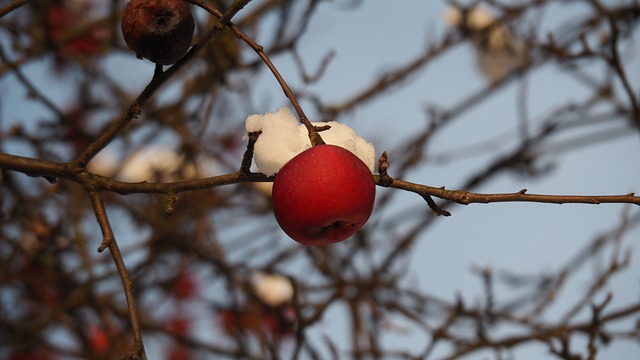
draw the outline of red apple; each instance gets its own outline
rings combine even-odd
[[[182,0],[131,0],[127,5],[123,14],[121,27],[124,39],[128,47],[136,51],[138,58],[146,58],[159,65],[169,65],[176,62],[185,55],[190,45],[195,27],[195,23],[189,4]]]
[[[283,231],[293,239],[305,245],[324,245],[343,241],[355,233],[369,218],[373,209],[375,197],[375,184],[371,172],[365,163],[352,153],[342,147],[331,145],[318,145],[302,152],[285,164],[275,176],[272,195],[274,214]]]

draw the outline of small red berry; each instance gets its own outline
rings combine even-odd
[[[109,336],[105,330],[95,325],[94,325],[89,328],[89,342],[92,350],[96,355],[103,356],[107,353],[110,347],[110,340]]]
[[[195,27],[195,22],[189,5],[184,0],[131,0],[127,5],[124,12],[121,25],[124,39],[128,47],[136,51],[137,58],[146,58],[155,63],[162,65],[169,65],[176,62],[185,55],[189,48]]]
[[[198,285],[197,281],[191,273],[180,272],[174,279],[172,283],[172,292],[176,299],[181,300],[188,300],[192,298],[197,295],[198,289]]]
[[[168,330],[172,333],[179,336],[186,336],[189,332],[191,328],[191,320],[182,316],[178,316],[171,319],[168,324]]]

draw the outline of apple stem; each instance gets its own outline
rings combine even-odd
[[[329,125],[318,126],[314,126],[311,124],[313,129],[309,131],[309,136],[312,147],[313,146],[326,144],[320,135],[319,132],[328,130],[332,127]]]
[[[323,145],[326,143],[324,141],[317,130],[313,129],[314,130],[309,131],[309,138],[312,146]]]
[[[176,193],[172,190],[170,190],[167,194],[167,199],[166,214],[168,215],[172,215],[175,209],[176,203],[178,202],[179,198]]]
[[[163,67],[164,66],[160,64],[156,64],[154,70],[154,74],[153,79],[154,79],[160,76],[164,73]]]

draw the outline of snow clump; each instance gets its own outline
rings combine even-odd
[[[246,120],[246,129],[247,133],[262,131],[255,145],[254,152],[254,158],[256,165],[261,172],[268,176],[274,175],[288,161],[311,146],[306,127],[298,122],[288,107],[283,107],[274,112],[261,115],[250,115]],[[333,121],[328,122],[312,122],[316,126],[330,125],[330,129],[319,133],[325,143],[342,147],[350,151],[363,161],[373,173],[375,160],[375,150],[373,145],[358,135],[349,126]]]
[[[477,67],[484,76],[492,83],[500,81],[514,71],[527,64],[529,57],[528,47],[525,41],[520,38],[502,23],[496,23],[497,20],[490,10],[481,5],[477,5],[467,9],[466,15],[461,7],[457,5],[451,5],[443,15],[445,23],[452,29],[462,30],[468,34],[476,54]]]
[[[277,274],[272,274],[258,271],[251,274],[251,283],[257,296],[265,303],[271,306],[276,307],[281,305],[291,300],[293,296],[294,290],[291,282],[287,277]]]
[[[200,157],[194,162],[187,163],[184,156],[172,149],[165,147],[150,145],[137,150],[125,158],[120,160],[116,154],[108,150],[104,150],[96,155],[88,164],[89,171],[121,181],[128,182],[154,181],[169,182],[212,176],[222,172],[220,164],[214,159],[210,158]]]

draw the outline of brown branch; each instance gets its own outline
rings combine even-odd
[[[108,246],[122,283],[125,294],[129,316],[133,332],[134,339],[134,343],[128,355],[128,359],[140,359],[145,360],[146,356],[143,345],[140,324],[136,309],[136,305],[133,290],[134,284],[130,278],[120,250],[116,240],[107,215],[102,194],[94,189],[89,183],[85,183],[85,188],[90,198],[99,224],[103,235],[103,240],[98,251],[102,251]]]
[[[389,166],[388,156],[385,150],[378,161],[378,170],[377,185],[384,187],[389,187],[393,182],[393,178],[389,176],[387,171]],[[434,215],[439,216],[450,216],[451,213],[437,205],[431,196],[427,194],[420,194],[426,202],[429,207],[432,211]]]
[[[580,300],[561,318],[563,322],[568,322],[580,312],[586,304],[592,301],[593,297],[607,285],[612,277],[626,269],[630,265],[631,253],[627,252],[623,253],[620,244],[624,232],[628,223],[628,218],[629,206],[627,206],[624,211],[621,222],[618,226],[613,237],[613,247],[609,264],[601,273],[594,277],[594,280]],[[601,239],[607,239],[605,237]]]
[[[164,183],[136,182],[138,183],[121,182],[105,176],[89,172],[71,163],[58,163],[51,161],[0,153],[0,168],[20,172],[32,177],[42,177],[53,183],[57,179],[64,179],[79,183],[90,183],[96,190],[113,192],[123,195],[135,193],[177,194],[177,193],[245,182],[268,182],[274,179],[259,173],[246,173],[242,171],[216,176],[192,180]]]
[[[69,168],[62,164],[46,160],[42,160],[33,158],[18,156],[4,153],[0,153],[0,168],[20,172],[31,177],[42,177],[51,182],[55,182],[57,178],[62,178],[71,179]]]
[[[34,86],[30,80],[25,77],[19,66],[10,60],[6,55],[3,48],[0,45],[0,58],[13,72],[17,78],[26,88],[30,96],[40,100],[43,104],[58,116],[58,117],[63,118],[64,114],[43,94]]]
[[[251,165],[253,160],[254,150],[255,144],[259,137],[261,131],[256,132],[250,132],[248,135],[248,141],[246,150],[244,154],[243,153],[243,158],[241,163],[240,172],[247,174],[249,174]]]
[[[330,62],[335,56],[335,51],[330,51],[322,58],[318,67],[314,73],[310,74],[305,70],[303,60],[298,52],[294,49],[292,52],[293,59],[298,67],[302,78],[305,83],[313,83],[317,81],[321,78],[324,73]]]
[[[609,16],[608,18],[611,29],[610,52],[611,52],[609,56],[605,58],[609,64],[617,74],[629,98],[633,116],[633,121],[638,128],[640,128],[640,104],[632,86],[631,86],[623,65],[620,59],[618,48],[619,30],[613,17]]]
[[[396,85],[400,84],[421,71],[434,60],[440,57],[455,46],[469,39],[466,35],[449,32],[442,37],[439,43],[432,44],[420,55],[406,64],[381,76],[374,82],[350,98],[340,103],[323,106],[319,104],[320,109],[334,116],[338,113],[348,111],[390,90]],[[492,95],[496,90],[505,86],[515,79],[515,75],[541,65],[543,59],[536,61],[532,58],[528,63],[513,71],[503,78],[495,83],[491,83],[458,106],[453,106],[451,111],[443,115],[447,118],[457,116],[482,100]],[[493,24],[505,24],[511,22],[520,17],[533,8],[542,6],[548,0],[537,0],[525,5],[513,6],[499,18],[495,20]]]
[[[0,153],[0,168],[17,171],[35,177],[43,177],[50,180],[57,178],[63,178],[82,183],[81,176],[89,176],[95,189],[123,194],[138,193],[158,193],[165,194],[173,191],[177,193],[187,191],[245,182],[267,182],[273,179],[257,172],[248,174],[241,171],[228,174],[205,178],[167,183],[151,183],[147,182],[131,183],[117,181],[107,177],[91,173],[77,167],[73,163],[63,164],[50,161]],[[640,205],[640,197],[632,193],[624,195],[562,195],[528,194],[525,189],[512,193],[483,194],[460,190],[447,190],[443,187],[434,187],[396,179],[382,180],[379,175],[375,175],[374,179],[377,185],[413,192],[421,196],[431,196],[465,205],[474,203],[519,202],[528,202],[562,204],[567,203],[595,204],[610,203],[628,203]]]
[[[526,193],[526,188],[514,193],[481,194],[463,190],[447,190],[443,187],[438,188],[395,179],[387,187],[389,187],[413,192],[421,196],[427,195],[436,197],[458,203],[458,204],[467,205],[474,203],[480,203],[484,204],[500,202],[528,202],[560,204],[571,203],[591,204],[614,203],[628,203],[640,205],[640,197],[631,193],[624,195],[560,195],[530,194]],[[375,176],[376,183],[380,185],[381,181],[379,176]]]
[[[100,151],[112,141],[133,119],[138,118],[141,112],[141,104],[138,102],[133,103],[125,113],[121,115],[120,119],[109,124],[91,144],[73,161],[76,166],[83,167]]]
[[[594,329],[594,321],[592,319],[572,325],[562,322],[549,326],[531,324],[533,333],[521,335],[507,336],[500,339],[477,339],[473,341],[461,343],[457,350],[444,359],[457,359],[465,355],[484,348],[491,348],[495,349],[504,348],[513,348],[534,341],[540,341],[550,343],[554,339],[566,339],[575,332],[582,333],[588,336],[599,329]],[[613,311],[604,316],[600,313],[604,306],[608,304],[608,300],[606,300],[599,305],[597,326],[601,328],[607,323],[620,319],[625,318],[636,313],[640,312],[640,303],[636,303],[624,308]],[[449,340],[456,341],[455,338]]]
[[[391,72],[384,74],[373,83],[351,98],[340,103],[326,106],[320,106],[323,111],[328,113],[332,117],[339,113],[351,110],[358,105],[368,101],[381,94],[387,91],[395,85],[399,84],[422,69],[433,60],[444,54],[446,50],[461,42],[461,38],[450,35],[442,39],[439,44],[430,46],[423,54],[414,59],[403,67]]]

